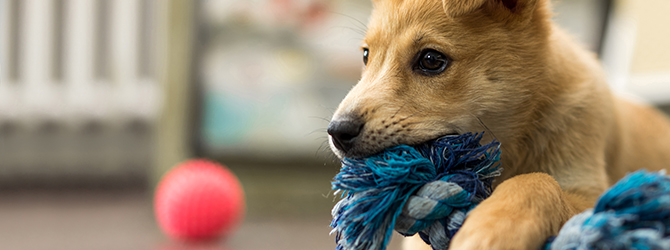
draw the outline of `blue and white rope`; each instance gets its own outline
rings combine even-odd
[[[544,249],[559,250],[583,250],[608,249],[615,250],[622,249],[655,250],[670,249],[670,177],[666,176],[664,172],[656,173],[651,173],[641,170],[628,175],[603,194],[599,199],[594,209],[589,209],[573,217],[564,225],[555,239],[550,239]]]
[[[499,143],[495,141],[483,146],[479,144],[483,133],[476,134],[469,133],[457,136],[446,136],[427,144],[414,147],[403,145],[390,148],[379,154],[363,159],[343,159],[341,170],[332,183],[334,189],[342,193],[343,198],[333,209],[332,233],[336,233],[337,249],[356,250],[384,250],[394,229],[406,235],[420,234],[422,238],[436,249],[444,249],[453,235],[463,222],[466,213],[482,200],[490,195],[492,179],[501,173],[498,162],[500,153]]]
[[[456,233],[463,223],[468,212],[479,203],[471,193],[465,190],[455,183],[442,180],[438,180],[429,183],[420,188],[415,195],[411,196],[405,205],[402,212],[396,221],[395,230],[401,234],[408,236],[419,233],[424,241],[428,243],[435,249],[446,249],[452,237]]]

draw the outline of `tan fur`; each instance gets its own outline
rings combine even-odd
[[[593,205],[598,195],[628,172],[641,168],[656,170],[666,168],[670,158],[670,121],[653,108],[616,98],[611,93],[595,56],[578,46],[550,20],[551,14],[548,0],[524,0],[512,1],[490,0],[377,0],[363,45],[370,50],[369,61],[359,82],[344,99],[333,117],[334,121],[346,116],[360,116],[365,122],[359,141],[347,154],[331,147],[339,157],[368,155],[397,144],[418,144],[447,134],[486,131],[490,141],[495,136],[503,145],[502,167],[506,170],[496,181],[498,185],[491,196],[474,210],[453,240],[450,249],[537,249],[544,239],[556,233],[565,221],[573,215]],[[442,52],[454,59],[444,73],[431,77],[418,74],[411,69],[413,60],[422,48],[431,48]],[[414,237],[405,243],[406,249],[431,249]]]

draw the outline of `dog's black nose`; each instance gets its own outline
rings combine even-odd
[[[331,121],[328,127],[327,131],[333,139],[333,143],[335,147],[345,152],[349,151],[353,147],[355,139],[358,137],[362,130],[364,123],[361,119],[345,119],[341,120],[335,120]]]

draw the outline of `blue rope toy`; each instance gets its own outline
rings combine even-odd
[[[465,215],[481,201],[490,195],[493,178],[501,174],[498,162],[500,155],[500,142],[494,141],[481,147],[479,143],[484,133],[467,133],[459,136],[446,136],[426,144],[413,147],[404,145],[389,148],[379,154],[363,159],[343,159],[341,170],[332,183],[333,189],[342,192],[343,199],[338,202],[332,211],[333,219],[331,226],[336,233],[337,249],[356,250],[383,250],[388,243],[394,228],[404,235],[413,235],[418,233],[436,249],[445,249],[450,239],[465,219]],[[406,206],[419,208],[419,213],[402,213],[410,216],[400,216]]]
[[[483,134],[468,133],[457,136],[446,136],[426,144],[413,147],[402,145],[387,149],[381,153],[364,159],[343,159],[341,172],[334,178],[332,185],[336,192],[341,192],[343,199],[332,209],[333,219],[331,226],[336,234],[337,250],[385,250],[394,229],[405,236],[417,234],[434,249],[448,249],[450,240],[460,227],[471,209],[490,195],[493,178],[499,175],[502,170],[497,162],[500,158],[500,144],[496,140],[483,146],[479,144]],[[558,236],[548,240],[543,249],[562,250],[579,249],[670,249],[670,179],[662,173],[649,173],[640,170],[623,179],[601,196],[595,208],[575,216],[563,226]]]
[[[557,237],[548,239],[545,249],[558,250],[589,249],[601,249],[622,250],[626,249],[655,250],[670,249],[670,178],[662,171],[657,173],[640,170],[626,176],[600,196],[595,207],[572,217],[561,229]]]

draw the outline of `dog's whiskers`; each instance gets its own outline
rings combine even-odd
[[[323,133],[327,132],[327,129],[325,128],[319,128],[317,129],[316,129],[308,133],[307,135],[311,135],[318,132],[325,132]]]
[[[407,104],[407,102],[405,102],[391,117],[392,118],[394,118]]]
[[[342,13],[331,11],[329,12],[332,14],[334,14],[349,18],[351,20],[356,22],[354,24],[358,30],[356,31],[358,32],[364,36],[367,30],[368,29],[366,24],[361,21],[357,19],[352,16]]]
[[[308,118],[313,119],[324,120],[322,121],[330,122],[330,119],[324,117],[316,116],[309,116]]]
[[[418,122],[414,122],[404,123],[402,125],[410,126],[412,125],[424,123],[422,122],[416,121]]]
[[[479,117],[474,114],[470,112],[470,115],[477,119],[477,120],[480,124],[485,130],[487,132],[491,133],[491,134],[495,140],[500,141],[498,137],[495,134]],[[500,145],[503,150],[506,151],[505,146],[501,143]]]
[[[421,110],[414,113],[398,120],[397,122],[399,123],[404,121],[416,115],[425,111],[426,111],[425,109],[423,110]]]
[[[358,27],[339,26],[334,26],[333,28],[340,28],[349,30],[355,32],[355,33],[364,37],[365,35],[365,31],[362,30]],[[357,39],[355,40],[359,40],[361,39]]]
[[[315,156],[316,156],[320,153],[328,153],[332,154],[332,151],[328,150],[329,149],[328,145],[328,141],[327,140],[322,142],[315,152]]]

